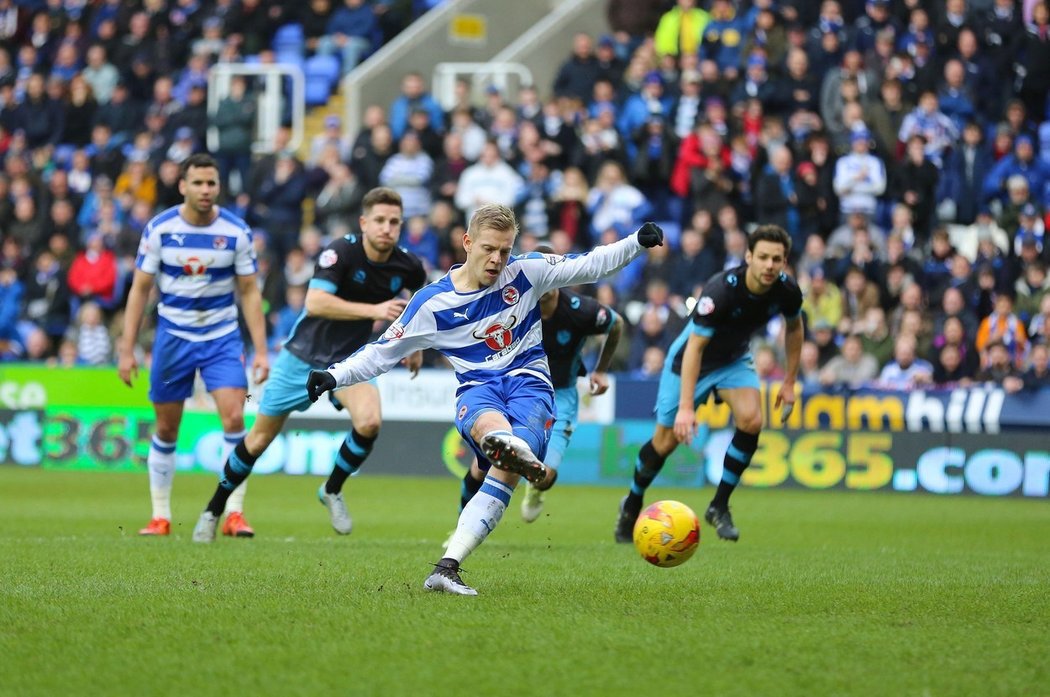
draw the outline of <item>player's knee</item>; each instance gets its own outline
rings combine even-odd
[[[673,430],[666,428],[658,428],[654,434],[652,440],[653,447],[659,455],[666,457],[676,448],[678,442]]]
[[[227,433],[235,433],[244,430],[244,413],[242,408],[236,408],[221,415],[220,419],[222,424],[223,431]]]
[[[737,428],[742,431],[753,434],[757,434],[761,431],[762,425],[762,416],[760,412],[754,412],[738,415],[734,415],[734,420]]]
[[[353,423],[353,429],[363,436],[367,438],[373,439],[377,437],[381,427],[382,421],[379,416],[369,416]]]

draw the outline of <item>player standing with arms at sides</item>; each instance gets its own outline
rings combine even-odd
[[[237,443],[227,460],[219,483],[192,535],[195,542],[211,542],[226,501],[279,433],[291,412],[306,410],[312,403],[305,386],[311,369],[326,367],[354,352],[370,340],[374,321],[396,320],[407,304],[398,296],[406,290],[414,291],[423,285],[427,275],[420,260],[397,246],[403,220],[401,196],[393,189],[382,187],[370,190],[363,199],[359,223],[363,234],[334,239],[321,253],[308,289],[304,308],[277,359],[272,376],[263,393],[256,420],[247,435]],[[331,524],[338,534],[350,534],[353,525],[341,491],[347,477],[358,470],[372,449],[381,427],[380,395],[374,383],[364,382],[335,391],[334,396],[347,410],[353,425],[340,447],[329,479],[318,491],[319,500],[327,507]],[[423,355],[418,351],[404,360],[415,375],[419,369]]]
[[[762,426],[760,385],[749,351],[750,337],[779,313],[786,317],[786,375],[775,403],[786,419],[795,401],[795,385],[805,330],[800,315],[803,295],[796,282],[784,272],[791,244],[789,235],[779,226],[763,225],[751,232],[744,265],[718,273],[707,282],[685,328],[672,344],[661,375],[655,409],[656,423],[653,437],[641,447],[631,489],[621,502],[615,533],[616,542],[632,542],[634,524],[640,512],[644,493],[679,443],[692,443],[696,428],[696,411],[714,389],[730,408],[736,429],[725,456],[721,481],[704,517],[721,539],[736,541],[739,537],[727,503],[755,451]]]
[[[121,378],[129,387],[139,372],[134,350],[147,301],[155,281],[159,289],[158,322],[151,364],[149,397],[155,408],[156,427],[147,458],[153,514],[150,522],[140,535],[169,535],[171,516],[170,499],[175,467],[175,449],[185,401],[191,394],[198,369],[219,411],[227,450],[244,436],[244,409],[247,387],[242,341],[239,330],[237,292],[253,345],[252,372],[257,384],[266,381],[269,371],[262,300],[256,277],[257,268],[250,229],[244,221],[215,204],[219,191],[219,169],[213,157],[203,153],[190,156],[181,165],[179,188],[185,202],[156,215],[144,228],[126,309],[117,367]],[[223,533],[250,538],[254,533],[243,517],[243,487],[231,502]]]
[[[577,377],[587,375],[581,356],[586,339],[594,335],[606,335],[597,363],[590,375],[590,395],[597,396],[605,393],[609,386],[607,372],[622,333],[623,321],[615,311],[591,298],[567,290],[555,288],[540,297],[540,305],[543,349],[547,356],[555,396],[556,416],[543,462],[547,467],[555,470],[559,467],[578,420],[579,400]],[[526,481],[526,491],[521,503],[521,515],[525,522],[534,522],[542,511],[545,492]],[[485,481],[485,474],[475,459],[462,482],[460,507],[461,511]],[[534,251],[552,254],[551,248],[541,245]]]
[[[554,393],[541,335],[540,296],[554,288],[596,281],[619,270],[650,247],[662,244],[663,232],[653,223],[645,223],[635,234],[582,255],[562,256],[535,254],[510,256],[518,230],[513,211],[500,204],[487,204],[475,210],[463,239],[466,261],[418,292],[384,336],[328,370],[310,372],[307,388],[312,400],[327,391],[364,382],[391,369],[408,353],[433,347],[450,360],[458,378],[456,428],[485,468],[491,467],[480,489],[461,512],[457,526],[442,557],[424,583],[425,589],[463,595],[477,595],[459,576],[459,565],[499,523],[520,476],[542,489],[549,489],[557,474],[542,463],[554,417]]]

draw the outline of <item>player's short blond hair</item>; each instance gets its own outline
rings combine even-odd
[[[518,226],[514,212],[509,208],[501,204],[485,204],[478,208],[471,217],[467,232],[472,239],[483,229],[490,229],[498,231],[513,231],[516,235],[518,231]]]

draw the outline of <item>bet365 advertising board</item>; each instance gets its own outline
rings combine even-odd
[[[762,390],[767,427],[743,482],[747,486],[915,492],[1047,498],[1050,479],[1050,391],[1010,394],[991,388],[894,392],[871,390],[835,393],[802,393],[786,424],[772,407],[779,385]],[[92,369],[0,364],[0,465],[50,469],[143,472],[154,423],[144,374],[132,389],[122,384],[112,368]],[[361,473],[461,476],[472,455],[455,432],[454,377],[447,371],[425,371],[414,379],[400,369],[378,379],[385,421],[375,450]],[[560,471],[560,483],[625,485],[630,479],[638,449],[652,434],[656,382],[618,379],[607,394],[594,399],[581,390],[580,419]],[[327,475],[350,422],[345,414],[324,399],[304,414],[293,415],[285,430],[256,465],[256,473]],[[711,401],[699,409],[701,427],[692,448],[679,448],[668,461],[657,484],[697,487],[719,481],[723,454],[733,431],[727,406]],[[222,434],[211,400],[200,391],[188,402],[177,446],[177,467],[184,471],[219,472]],[[245,418],[250,425],[262,389],[252,389]]]

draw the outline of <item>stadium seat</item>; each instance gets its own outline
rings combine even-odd
[[[304,64],[304,59],[301,53],[294,50],[283,50],[275,53],[275,63],[281,65],[294,65],[302,68]]]
[[[307,75],[305,82],[305,102],[308,107],[313,107],[323,105],[327,103],[331,95],[331,84],[325,75]]]
[[[297,23],[291,23],[280,26],[275,33],[272,43],[272,47],[276,54],[284,51],[295,51],[302,55],[305,48],[305,39],[302,25]]]
[[[308,82],[313,78],[326,79],[330,88],[334,87],[338,81],[341,74],[340,67],[340,61],[335,55],[326,55],[318,54],[307,59],[303,65],[304,73]]]

